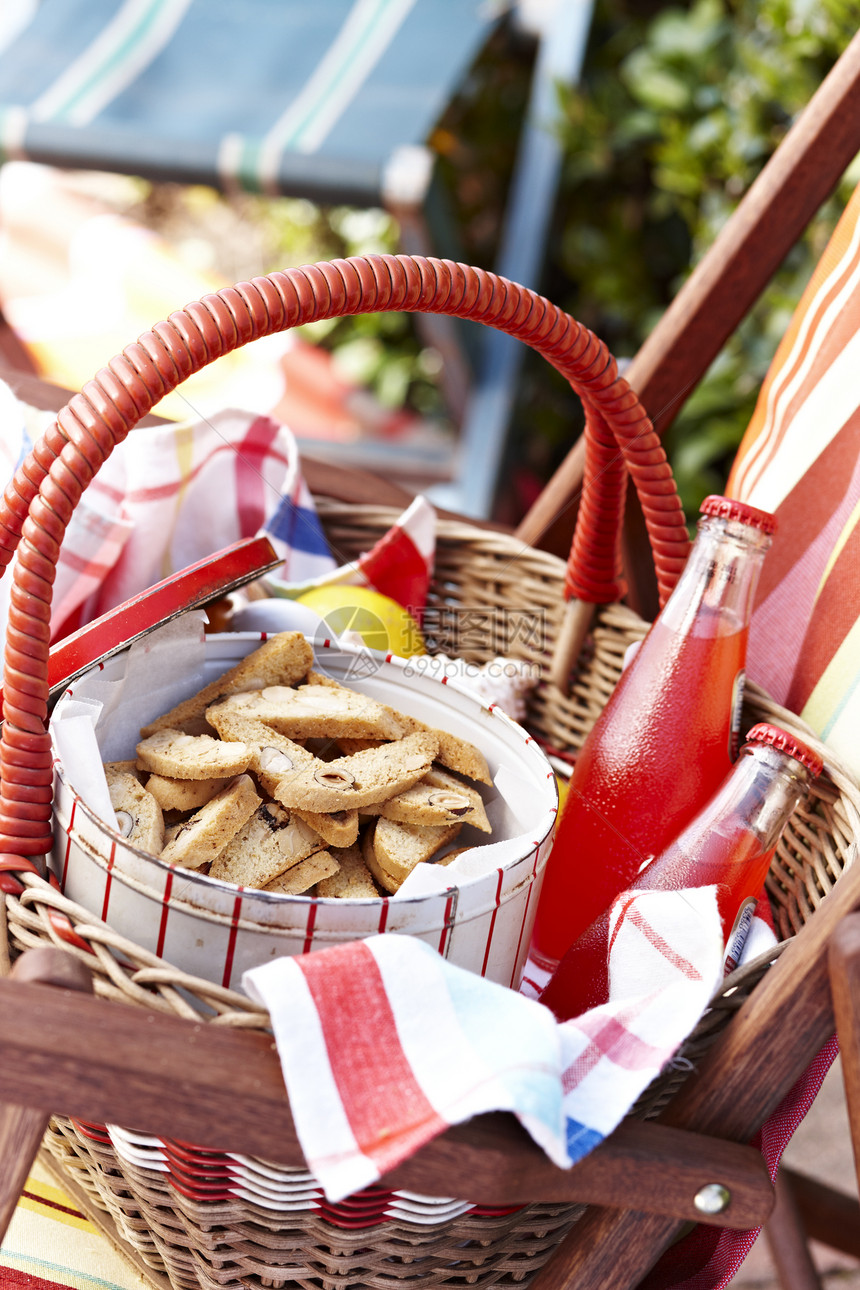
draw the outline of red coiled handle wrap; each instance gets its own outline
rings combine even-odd
[[[218,292],[171,315],[118,355],[72,398],[24,462],[5,491],[0,516],[0,568],[6,568],[17,550],[5,653],[4,721],[0,751],[0,851],[21,859],[20,870],[33,872],[25,858],[51,850],[52,770],[47,720],[47,674],[51,596],[60,544],[82,492],[115,447],[154,406],[185,379],[219,357],[257,338],[324,318],[380,311],[432,312],[477,320],[511,334],[538,351],[566,377],[584,403],[589,449],[583,502],[568,571],[566,594],[601,604],[621,596],[619,536],[627,468],[639,492],[652,544],[661,595],[668,594],[687,556],[687,533],[666,458],[643,407],[617,371],[614,359],[593,334],[540,295],[496,275],[449,261],[403,256],[371,256],[328,262],[278,273]],[[12,863],[3,863],[7,883]]]

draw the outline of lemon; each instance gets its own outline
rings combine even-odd
[[[419,627],[413,616],[396,601],[366,587],[343,585],[331,585],[314,588],[298,597],[298,602],[312,609],[324,619],[333,636],[340,637],[347,633],[358,635],[370,650],[406,657],[424,653],[426,647]]]

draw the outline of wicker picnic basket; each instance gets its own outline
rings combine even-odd
[[[429,649],[480,663],[503,654],[541,666],[543,678],[531,696],[526,725],[547,748],[568,756],[578,748],[617,683],[626,647],[644,635],[648,625],[621,604],[603,604],[565,690],[546,680],[546,667],[561,630],[565,592],[601,603],[620,593],[614,543],[627,461],[641,494],[664,595],[683,563],[686,538],[666,461],[643,411],[598,340],[546,301],[510,283],[459,265],[399,257],[371,257],[273,275],[192,304],[130,346],[68,404],[7,489],[0,528],[5,563],[18,551],[6,651],[0,806],[0,971],[27,947],[50,941],[69,949],[92,970],[97,993],[145,1008],[198,1018],[203,1011],[214,1025],[267,1029],[268,1015],[244,996],[186,975],[111,930],[42,877],[31,859],[51,849],[52,754],[45,730],[50,582],[63,532],[82,491],[111,450],[169,389],[211,360],[252,338],[325,316],[387,308],[445,312],[478,319],[519,336],[561,369],[584,399],[590,438],[599,445],[591,464],[571,565],[474,524],[440,519],[427,619]],[[581,1212],[581,1207],[545,1203],[504,1210],[371,1188],[337,1207],[324,1203],[320,1193],[301,1205],[250,1200],[236,1181],[237,1165],[273,1179],[278,1165],[165,1142],[132,1146],[124,1130],[55,1119],[45,1141],[63,1184],[156,1286],[181,1290],[298,1285],[329,1288],[424,1284],[497,1286],[529,1282]],[[850,859],[853,838],[860,836],[860,790],[850,774],[798,719],[751,686],[745,719],[779,721],[822,750],[827,768],[808,804],[797,811],[774,859],[768,885],[779,934],[789,939],[827,894]],[[780,949],[728,977],[676,1063],[646,1091],[632,1115],[654,1116],[767,970]],[[395,511],[318,496],[317,504],[332,547],[349,559],[370,548],[396,518]],[[314,1180],[306,1175],[294,1183],[312,1194]],[[522,631],[523,611],[540,630]]]

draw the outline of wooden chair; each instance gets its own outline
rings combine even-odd
[[[495,1204],[562,1199],[590,1206],[533,1283],[537,1290],[636,1286],[690,1221],[748,1229],[767,1219],[775,1197],[759,1156],[746,1144],[783,1098],[836,1027],[840,1036],[855,1158],[860,1156],[860,866],[851,867],[737,1012],[704,1061],[654,1123],[627,1123],[569,1173],[552,1167],[508,1116],[485,1116],[441,1136],[386,1179],[394,1186],[450,1194],[453,1177],[465,1194]],[[141,1130],[239,1151],[268,1154],[275,1138],[287,1164],[301,1161],[278,1065],[268,1038],[140,1012],[86,995],[86,980],[63,958],[42,950],[23,956],[10,979],[0,981],[0,1139],[14,1165],[4,1177],[0,1221],[8,1218],[50,1112],[105,1122],[132,1122]],[[706,366],[734,312],[746,254],[758,265],[762,247],[790,241],[784,226],[778,238],[768,219],[777,202],[749,198],[718,256],[711,255],[661,331],[678,335],[686,320],[687,344],[671,346],[665,366],[643,353],[632,370],[653,406],[661,409]],[[860,37],[821,90],[827,107],[805,116],[762,189],[803,196],[800,213],[792,206],[795,233],[811,212],[805,189],[814,172],[819,198],[832,186],[858,140],[851,138],[860,92]],[[860,1209],[848,1198],[806,1181],[794,1187],[811,1235],[859,1255]],[[566,512],[578,485],[570,463],[530,521],[536,540],[561,499]],[[787,1202],[776,1214],[785,1241],[797,1235]],[[718,1214],[709,1211],[708,1183],[726,1187]],[[158,1071],[141,1067],[141,1046],[160,1052]],[[835,142],[826,182],[821,179],[823,138]],[[789,1276],[786,1285],[810,1284]],[[729,286],[716,270],[719,258]]]
[[[855,1146],[860,1144],[860,865],[845,871],[836,887],[747,999],[694,1075],[655,1122],[626,1122],[597,1150],[569,1172],[555,1168],[509,1115],[484,1116],[444,1134],[385,1178],[386,1185],[432,1194],[450,1194],[452,1189],[489,1206],[542,1201],[585,1202],[590,1206],[534,1281],[539,1290],[579,1287],[634,1287],[687,1224],[698,1221],[745,1230],[768,1220],[775,1199],[760,1153],[747,1145],[838,1025]],[[24,953],[0,987],[0,1142],[5,1164],[0,1192],[0,1227],[8,1221],[51,1112],[92,1122],[132,1124],[142,1132],[270,1158],[274,1141],[282,1164],[303,1163],[271,1038],[151,1013],[88,995],[88,973],[64,951],[46,947]],[[849,1198],[806,1181],[793,1194],[802,1202],[810,1235],[856,1253],[860,1210]],[[789,1201],[777,1210],[781,1248],[798,1239]],[[316,486],[329,493],[338,482],[323,474]],[[709,1208],[714,1184],[719,1184],[716,1214]],[[809,1284],[786,1276],[785,1286]]]
[[[388,1185],[432,1194],[457,1192],[496,1205],[546,1201],[586,1202],[589,1208],[532,1283],[539,1290],[634,1287],[691,1220],[745,1229],[767,1221],[775,1198],[760,1155],[746,1144],[837,1026],[840,1038],[855,1155],[860,1161],[860,912],[860,865],[852,868],[741,1008],[701,1067],[655,1123],[626,1123],[569,1173],[552,1166],[509,1115],[483,1116],[445,1133],[384,1179]],[[0,984],[0,1150],[4,1163],[0,1194],[0,1230],[5,1230],[52,1112],[96,1122],[132,1123],[142,1132],[175,1137],[218,1149],[271,1156],[274,1140],[283,1164],[303,1163],[270,1038],[141,1012],[126,1005],[90,997],[87,970],[63,950],[46,947],[28,951]],[[806,1215],[808,1235],[860,1257],[860,1209],[850,1198],[811,1181],[793,1181]],[[782,1268],[784,1285],[793,1289],[816,1284],[791,1214],[792,1194],[777,1211],[774,1244],[796,1260]],[[715,1214],[707,1209],[708,1187],[716,1182],[727,1190],[726,1208]],[[142,1052],[159,1053],[157,1065],[140,1060]]]

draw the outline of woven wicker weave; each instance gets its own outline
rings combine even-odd
[[[626,466],[640,491],[661,591],[667,593],[683,563],[688,541],[664,453],[640,404],[599,340],[535,293],[463,265],[405,257],[369,257],[294,270],[221,292],[174,315],[124,351],[74,398],[23,464],[4,495],[0,550],[4,568],[17,554],[4,675],[3,781],[0,785],[0,813],[5,829],[0,868],[15,877],[0,905],[0,973],[21,950],[48,941],[71,950],[93,973],[96,994],[199,1020],[202,1011],[213,1025],[267,1029],[268,1015],[244,996],[189,977],[118,935],[43,880],[27,857],[41,855],[51,843],[50,745],[45,730],[50,572],[72,510],[95,472],[140,417],[191,373],[239,344],[317,318],[382,309],[426,310],[475,319],[516,335],[555,365],[581,394],[586,412],[587,480],[575,546],[570,566],[503,535],[458,522],[440,522],[435,570],[424,626],[429,649],[481,663],[501,654],[527,660],[543,671],[561,633],[565,592],[599,602],[606,587],[619,586],[612,532],[622,505]],[[174,1290],[252,1290],[294,1283],[327,1290],[397,1284],[505,1286],[530,1280],[580,1213],[581,1207],[534,1204],[503,1214],[468,1213],[429,1225],[385,1220],[352,1232],[311,1212],[278,1212],[239,1199],[191,1201],[162,1172],[130,1163],[115,1150],[104,1128],[56,1120],[47,1139],[53,1158],[86,1209],[107,1215],[130,1251]],[[768,879],[780,934],[789,937],[820,902],[849,861],[852,838],[860,836],[860,789],[824,749],[827,772],[807,807],[794,815]],[[581,744],[619,679],[624,652],[647,628],[630,610],[617,606],[600,609],[568,694],[543,679],[533,694],[525,723],[546,748],[567,756]],[[672,1066],[644,1095],[632,1114],[656,1115],[765,972],[777,952],[730,976]],[[370,548],[396,517],[392,511],[317,499],[332,548],[344,560]],[[811,738],[803,726],[760,694],[752,694],[747,719],[775,719]]]
[[[581,1211],[578,1207],[535,1204],[500,1218],[468,1214],[430,1227],[390,1220],[350,1233],[311,1213],[282,1215],[239,1200],[200,1202],[184,1198],[160,1173],[133,1165],[68,1121],[55,1121],[46,1143],[63,1173],[83,1191],[92,1209],[109,1214],[122,1238],[153,1271],[167,1276],[176,1290],[281,1286],[291,1282],[333,1290],[352,1285],[381,1287],[412,1280],[427,1284],[499,1286],[529,1281]],[[511,537],[444,520],[439,524],[436,570],[429,601],[428,622],[431,647],[482,662],[503,653],[541,665],[551,647],[560,617],[564,565],[557,557],[524,548]],[[243,996],[188,977],[113,933],[46,883],[28,876],[24,896],[5,899],[10,953],[49,940],[70,947],[51,922],[52,914],[65,913],[83,943],[77,952],[95,974],[97,993],[184,1016],[193,1015],[192,997],[214,1012],[212,1024],[265,1028],[269,1017]],[[824,748],[827,770],[808,806],[797,811],[775,857],[768,884],[780,934],[789,937],[819,903],[847,864],[852,837],[860,836],[860,789]],[[569,696],[542,682],[533,696],[526,724],[545,745],[569,753],[576,750],[614,688],[627,645],[643,636],[647,626],[625,607],[601,609]],[[779,953],[779,949],[730,976],[672,1065],[642,1097],[632,1114],[650,1118],[668,1101]],[[316,499],[331,544],[347,559],[370,547],[397,516],[393,511]],[[804,724],[751,686],[746,720],[774,719],[816,742]]]

